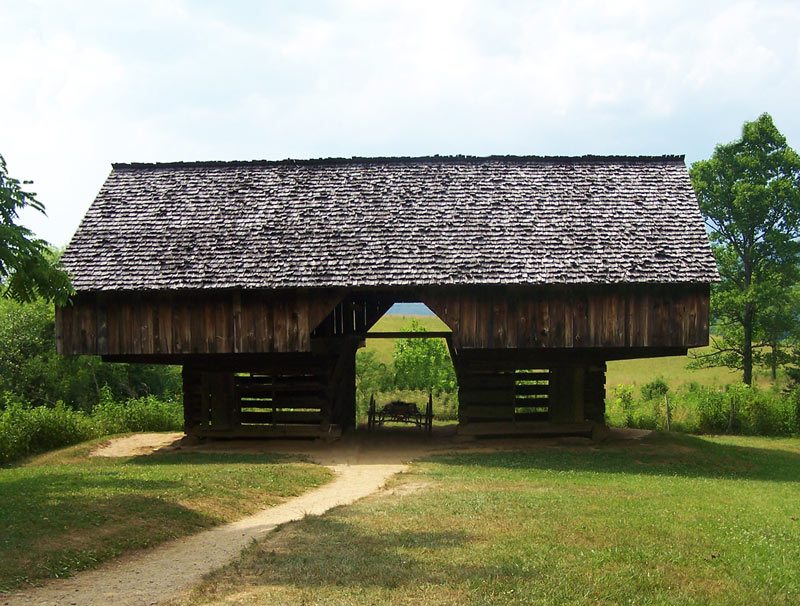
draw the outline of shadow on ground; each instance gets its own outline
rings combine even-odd
[[[265,542],[255,545],[246,551],[240,563],[234,565],[223,572],[224,578],[249,586],[268,585],[315,588],[330,586],[396,588],[406,586],[418,586],[423,583],[447,583],[458,577],[482,574],[474,570],[466,571],[456,564],[442,566],[439,557],[435,569],[413,555],[455,547],[462,548],[471,538],[462,531],[396,530],[374,531],[335,517],[324,516],[306,519],[301,523],[280,529]]]

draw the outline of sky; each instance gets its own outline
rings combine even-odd
[[[0,95],[0,150],[13,177],[30,180],[48,216],[26,211],[22,220],[39,236],[60,247],[69,240],[115,162],[266,159],[449,154],[489,155],[686,154],[687,164],[710,156],[715,145],[738,138],[743,123],[767,111],[793,147],[800,147],[800,1],[626,0],[525,1],[371,0],[303,1],[75,0],[71,2],[0,0],[0,56],[4,57]]]

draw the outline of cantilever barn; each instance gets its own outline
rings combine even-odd
[[[586,432],[603,423],[606,361],[683,354],[690,348],[708,344],[709,286],[719,276],[682,156],[652,157],[429,157],[147,164],[116,164],[62,257],[77,292],[71,304],[57,310],[57,345],[62,354],[94,354],[110,361],[182,365],[186,433],[213,436],[327,435],[355,426],[355,355],[369,329],[395,302],[421,301],[452,329],[448,342],[458,378],[460,432],[479,434]]]

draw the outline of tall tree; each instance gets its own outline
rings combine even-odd
[[[64,304],[68,299],[72,291],[68,275],[59,268],[56,257],[51,251],[47,242],[35,237],[31,231],[18,223],[20,211],[28,206],[44,214],[45,209],[43,204],[37,200],[35,194],[23,189],[31,182],[18,180],[9,176],[5,159],[0,154],[0,295],[26,303],[38,297]]]
[[[715,286],[712,296],[712,311],[721,339],[715,341],[712,362],[742,369],[744,383],[752,385],[754,350],[757,339],[764,338],[764,346],[775,340],[776,331],[788,321],[780,314],[795,314],[793,306],[775,305],[775,293],[790,289],[797,282],[800,249],[800,158],[775,126],[770,115],[764,113],[757,120],[745,123],[740,140],[717,146],[711,158],[692,164],[690,174],[709,232],[721,275],[721,283]]]

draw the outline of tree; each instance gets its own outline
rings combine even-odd
[[[797,283],[800,251],[800,156],[790,147],[767,113],[754,121],[745,123],[740,140],[717,146],[711,158],[692,164],[690,174],[709,233],[722,280],[714,288],[712,294],[712,312],[719,338],[712,341],[714,352],[705,362],[742,369],[744,384],[752,384],[754,345],[771,345],[796,312],[792,305],[772,305],[777,293],[785,293]]]
[[[393,356],[395,371],[395,386],[400,389],[411,389],[430,390],[438,393],[456,391],[455,371],[444,339],[438,338],[401,338],[396,340]],[[417,320],[412,320],[407,332],[425,332],[424,328]]]
[[[173,398],[181,393],[181,380],[180,369],[172,366],[155,366],[136,364],[105,363],[97,356],[60,356],[55,351],[55,322],[53,305],[40,298],[28,303],[21,303],[7,299],[0,299],[0,409],[6,397],[32,405],[52,405],[61,400],[70,407],[89,410],[101,400],[104,392],[121,401],[131,398],[149,395]]]
[[[30,185],[29,181],[21,182],[8,175],[5,159],[0,154],[0,287],[2,296],[25,302],[33,300],[38,297],[64,305],[72,293],[70,281],[67,275],[58,265],[57,259],[50,249],[48,243],[35,237],[30,230],[17,223],[20,211],[28,206],[44,214],[45,210],[44,205],[36,199],[35,194],[25,190],[23,186]]]

